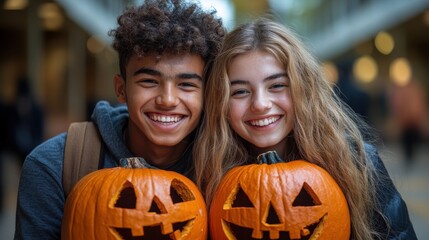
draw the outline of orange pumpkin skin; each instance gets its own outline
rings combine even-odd
[[[102,169],[87,175],[77,183],[67,198],[65,205],[61,231],[62,239],[126,239],[142,235],[140,239],[179,239],[207,239],[207,212],[204,200],[198,189],[191,180],[175,172],[151,169],[129,169],[118,167],[116,168]]]
[[[209,221],[210,225],[211,240],[236,239],[301,239],[305,236],[309,239],[350,239],[350,217],[347,202],[340,188],[331,176],[322,168],[303,160],[297,160],[288,163],[262,164],[254,164],[237,167],[230,170],[223,178],[216,192],[211,204]],[[247,205],[243,199],[250,201]]]

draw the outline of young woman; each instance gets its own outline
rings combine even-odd
[[[370,132],[351,110],[341,102],[326,79],[322,75],[318,63],[293,33],[282,25],[266,19],[260,19],[240,26],[227,35],[225,42],[214,64],[212,74],[206,84],[205,93],[205,115],[199,138],[196,143],[195,159],[206,158],[206,162],[195,162],[196,170],[203,169],[199,164],[205,164],[205,174],[197,173],[196,183],[202,188],[209,203],[223,174],[234,166],[253,163],[258,155],[269,150],[276,150],[285,161],[303,159],[323,167],[336,179],[347,199],[351,215],[352,231],[351,239],[412,239],[416,238],[405,204],[392,182],[376,150],[362,134]]]

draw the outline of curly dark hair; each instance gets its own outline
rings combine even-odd
[[[132,55],[136,54],[142,56],[150,52],[155,52],[159,54],[168,53],[176,54],[189,53],[198,54],[204,59],[206,66],[210,65],[220,48],[226,32],[221,19],[215,16],[216,10],[211,10],[205,11],[196,3],[187,2],[180,0],[145,0],[142,6],[135,6],[128,8],[118,17],[117,21],[119,25],[116,29],[109,31],[109,36],[114,36],[113,47],[118,53],[119,57],[120,73],[125,79],[125,67]]]

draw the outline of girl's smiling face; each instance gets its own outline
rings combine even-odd
[[[293,104],[289,85],[290,83],[288,76],[281,62],[276,59],[273,55],[267,52],[259,50],[255,50],[235,57],[228,69],[228,75],[231,86],[228,117],[231,127],[237,134],[260,150],[277,150],[280,154],[284,153],[285,149],[284,141],[293,129],[294,123],[294,115]]]

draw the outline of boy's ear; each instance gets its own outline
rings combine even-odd
[[[116,74],[114,78],[114,83],[115,93],[119,102],[122,103],[126,103],[126,91],[125,87],[126,87],[125,81],[120,74]]]

